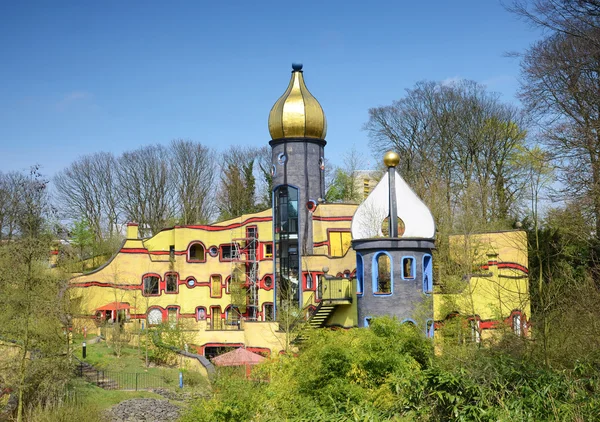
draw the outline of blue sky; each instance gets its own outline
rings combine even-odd
[[[0,171],[21,170],[38,163],[49,177],[82,155],[98,151],[120,152],[153,143],[167,143],[174,138],[192,139],[222,151],[231,144],[266,145],[270,139],[267,126],[268,111],[288,85],[292,62],[303,62],[306,85],[323,106],[328,120],[326,156],[336,164],[352,143],[365,157],[365,167],[374,164],[363,127],[370,107],[387,105],[420,80],[470,79],[482,82],[508,102],[516,102],[519,72],[519,60],[503,57],[507,51],[522,51],[540,36],[503,9],[498,0],[363,1],[221,1],[162,2],[144,1],[0,2]]]

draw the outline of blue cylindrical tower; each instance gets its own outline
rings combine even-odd
[[[388,152],[385,156],[384,161],[388,170],[386,174],[366,200],[358,208],[352,221],[353,248],[356,252],[357,262],[357,291],[358,323],[359,327],[368,327],[370,318],[382,315],[396,316],[400,321],[413,323],[429,335],[433,335],[433,302],[431,296],[433,288],[433,270],[432,251],[434,247],[435,228],[432,215],[427,207],[417,196],[395,170],[400,158],[395,152]]]

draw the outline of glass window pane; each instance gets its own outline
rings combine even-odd
[[[385,254],[380,254],[377,258],[377,289],[376,293],[385,294],[391,293],[391,264],[389,256]]]

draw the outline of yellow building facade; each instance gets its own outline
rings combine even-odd
[[[128,224],[126,239],[118,252],[105,264],[96,270],[70,279],[71,295],[81,307],[83,313],[74,321],[77,328],[87,327],[89,332],[106,323],[117,323],[121,312],[125,329],[136,330],[163,323],[180,321],[189,334],[190,343],[202,354],[206,348],[243,347],[268,354],[285,349],[285,334],[274,320],[275,292],[273,254],[273,226],[271,210],[209,225],[175,226],[146,239],[139,239],[137,223]],[[299,281],[302,285],[303,307],[306,312],[314,310],[320,302],[318,287],[325,266],[329,273],[347,279],[349,287],[355,271],[355,258],[350,248],[350,224],[355,205],[328,204],[318,206],[312,215],[315,241],[315,254],[304,257]],[[256,291],[245,281],[244,285],[245,303],[241,303],[232,292],[231,275],[241,269],[245,275],[252,269],[256,269],[257,279]],[[331,317],[330,324],[349,328],[353,326],[352,307],[350,302],[345,310],[341,309]]]
[[[463,277],[459,280],[440,280],[436,283],[434,299],[434,313],[437,327],[440,328],[455,316],[460,315],[467,318],[469,323],[470,339],[476,342],[491,337],[494,330],[506,328],[510,329],[519,336],[527,335],[529,328],[528,320],[530,312],[527,241],[526,233],[521,230],[450,236],[451,263]]]

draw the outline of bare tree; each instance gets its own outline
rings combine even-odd
[[[18,215],[20,204],[20,200],[23,189],[27,187],[28,183],[27,177],[21,173],[17,172],[12,172],[5,174],[0,173],[0,239],[5,238],[11,241],[18,231]]]
[[[118,205],[118,197],[115,184],[117,162],[112,154],[102,152],[81,157],[67,168],[57,174],[54,179],[59,205],[67,217],[78,220],[84,219],[88,221],[97,241],[115,234],[119,216]]]
[[[540,124],[541,139],[553,153],[553,157],[560,170],[559,176],[564,183],[566,195],[579,200],[585,198],[589,199],[596,229],[596,238],[600,242],[600,98],[597,94],[600,89],[600,29],[593,28],[586,31],[586,38],[579,34],[571,35],[570,26],[566,26],[563,30],[550,35],[535,44],[525,53],[522,63],[523,83],[520,94],[524,102]],[[589,16],[581,19],[593,19],[597,21],[598,17]]]
[[[140,223],[140,231],[143,236],[155,234],[165,227],[175,215],[174,190],[173,178],[171,177],[172,167],[167,157],[169,152],[165,147],[158,145],[153,145],[140,148],[136,150],[124,153],[118,160],[118,191],[122,201],[121,205],[125,216],[130,221],[134,221]]]
[[[404,178],[431,207],[439,226],[454,228],[461,214],[472,214],[465,209],[473,200],[477,201],[480,212],[478,218],[482,223],[506,220],[515,212],[523,189],[519,169],[514,166],[514,156],[520,153],[519,147],[524,144],[526,122],[519,110],[511,106],[501,103],[497,94],[487,92],[483,86],[471,81],[460,81],[449,85],[432,82],[420,82],[401,99],[388,106],[370,109],[365,129],[369,132],[371,147],[378,156],[389,150],[396,150],[401,156],[398,170]],[[441,204],[440,198],[446,198]]]
[[[215,194],[215,186],[217,170],[216,155],[214,151],[207,147],[189,140],[178,139],[172,141],[170,145],[171,173],[174,178],[173,182],[178,206],[179,221],[183,224],[206,223],[210,220],[214,213],[213,207]]]
[[[515,0],[505,8],[514,13],[533,26],[545,29],[555,33],[559,33],[586,40],[600,47],[600,40],[597,35],[596,31],[600,29],[600,0]]]
[[[98,178],[97,182],[102,186],[103,195],[101,197],[105,222],[109,238],[114,238],[119,232],[122,223],[125,223],[120,220],[121,214],[121,210],[120,197],[117,190],[118,182],[118,162],[111,153],[101,152],[94,155],[95,159],[94,166]]]

